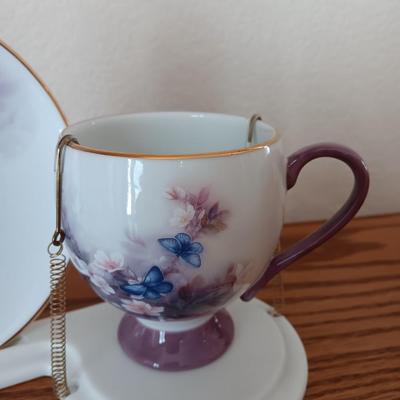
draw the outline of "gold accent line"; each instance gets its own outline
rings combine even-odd
[[[24,60],[17,52],[8,45],[0,38],[0,47],[2,47],[18,60],[31,74],[45,91],[55,106],[61,117],[63,121],[66,126],[68,125],[68,121],[65,115],[58,102],[48,87],[44,82],[34,70],[31,65]],[[13,336],[6,340],[7,341],[0,346],[0,350],[10,345],[12,341],[16,339],[21,333],[24,330],[34,321],[35,321],[47,306],[49,302],[49,296],[41,306],[38,310],[27,323],[18,330]]]
[[[258,144],[247,147],[229,150],[203,153],[183,154],[157,154],[135,153],[112,151],[91,147],[75,143],[69,143],[67,146],[80,151],[102,155],[109,156],[131,158],[162,160],[174,160],[189,159],[212,158],[231,156],[238,155],[264,149],[280,140],[280,135],[275,131],[272,140],[262,142]]]
[[[54,104],[62,119],[66,126],[68,125],[68,121],[61,107],[49,88],[34,70],[32,66],[22,57],[13,49],[0,38],[0,47],[2,47],[17,59],[31,74],[45,91],[50,98]]]

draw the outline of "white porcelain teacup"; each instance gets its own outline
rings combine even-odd
[[[139,354],[135,348],[139,336],[162,330],[183,335],[201,329],[210,324],[218,325],[215,315],[228,302],[240,296],[247,301],[278,272],[299,257],[327,240],[353,217],[363,202],[368,188],[368,174],[362,161],[356,153],[339,145],[318,144],[299,151],[287,159],[282,150],[280,137],[272,127],[261,121],[255,123],[251,143],[247,143],[249,122],[246,118],[219,114],[172,112],[115,116],[86,121],[69,127],[63,132],[77,138],[79,144],[70,143],[65,150],[63,165],[63,227],[69,252],[74,265],[103,299],[132,315],[141,318],[127,317],[120,326],[120,341],[126,351],[144,364],[166,369],[183,369],[203,365],[220,355],[230,343],[233,333],[232,321],[219,313],[219,321],[226,319],[226,334],[220,335],[225,341],[223,346],[211,344],[208,348],[219,347],[207,360],[182,361],[183,356],[178,354],[175,364],[160,362],[158,347],[154,354],[154,346]],[[286,191],[294,184],[302,166],[312,159],[323,156],[334,157],[347,163],[352,169],[356,178],[353,193],[341,210],[315,233],[283,253],[273,257],[282,226]],[[141,328],[134,345],[128,333]]]

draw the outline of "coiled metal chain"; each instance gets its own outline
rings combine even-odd
[[[50,256],[50,266],[51,270],[50,277],[51,284],[50,307],[50,321],[51,343],[51,371],[53,379],[53,389],[55,394],[58,399],[64,399],[70,392],[67,384],[66,373],[66,319],[65,315],[66,305],[66,281],[65,276],[66,262],[66,258],[63,253],[63,246],[61,243],[57,248],[51,244],[48,248],[48,252]]]
[[[66,272],[67,261],[63,251],[64,250],[63,243],[65,238],[65,234],[62,228],[61,214],[62,196],[62,162],[63,148],[72,141],[78,142],[73,136],[67,135],[61,138],[57,145],[55,165],[56,179],[56,228],[47,250],[50,257],[50,325],[51,347],[51,370],[53,381],[53,389],[57,399],[65,399],[70,393],[67,380],[66,361]]]

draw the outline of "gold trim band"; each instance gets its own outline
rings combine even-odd
[[[79,143],[73,142],[68,143],[67,146],[80,151],[96,154],[107,156],[144,159],[163,160],[171,160],[194,159],[211,158],[224,157],[238,155],[247,153],[263,149],[275,143],[280,139],[280,135],[274,130],[274,136],[269,140],[246,147],[221,151],[198,153],[174,154],[159,154],[137,153],[123,152],[107,150],[89,146],[83,145]],[[257,121],[253,121],[252,128],[253,129]],[[65,135],[69,133],[64,130]]]
[[[213,158],[231,156],[252,152],[258,150],[263,149],[275,143],[280,139],[275,136],[273,140],[263,142],[259,144],[248,147],[216,152],[185,154],[161,154],[131,153],[112,151],[105,150],[92,147],[86,146],[72,142],[66,145],[76,150],[91,153],[108,156],[132,158],[162,160],[185,159],[190,159]]]

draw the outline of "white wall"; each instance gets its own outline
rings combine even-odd
[[[288,153],[304,145],[320,141],[335,141],[351,146],[364,156],[371,171],[372,183],[369,197],[362,214],[400,212],[400,0],[176,0],[0,0],[0,36],[26,58],[49,85],[61,104],[71,122],[103,114],[176,109],[211,111],[250,115],[256,111],[284,134]],[[327,218],[350,191],[351,177],[346,168],[333,161],[318,161],[306,170],[289,196],[288,220]]]

